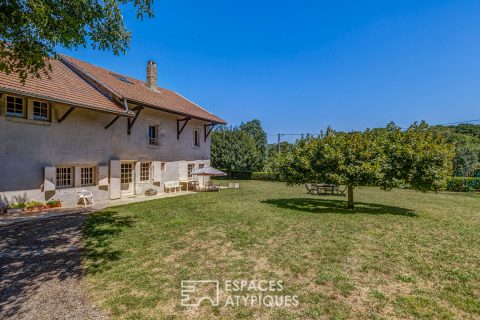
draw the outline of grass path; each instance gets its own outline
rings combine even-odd
[[[128,319],[262,318],[267,319],[392,319],[452,319],[457,318],[472,319],[480,317],[480,196],[476,194],[457,194],[449,193],[427,194],[407,190],[381,191],[375,188],[356,189],[357,208],[353,212],[344,209],[345,198],[306,195],[301,187],[290,188],[278,183],[252,181],[241,183],[242,189],[164,199],[110,208],[91,216],[86,224],[84,261],[92,294],[113,318]],[[221,281],[237,279],[274,279],[283,281],[286,294],[299,295],[300,305],[295,308],[237,307],[216,307],[184,308],[180,306],[180,281],[190,279],[217,279]]]

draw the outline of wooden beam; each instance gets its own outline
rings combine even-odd
[[[177,119],[177,141],[180,137],[180,135],[186,126],[189,120],[190,122],[191,118],[192,117],[188,117],[181,119]],[[180,127],[180,122],[183,122],[183,124],[181,128]]]
[[[204,129],[205,133],[204,141],[206,142],[208,137],[216,125],[216,123],[212,123],[204,125]],[[209,127],[208,131],[207,128],[207,127]]]
[[[58,121],[58,123],[61,123],[62,122],[74,111],[75,107],[71,107]]]
[[[133,119],[133,120],[130,118],[128,118],[128,128],[127,132],[129,136],[131,134],[131,130],[137,119],[143,109],[143,107],[137,107],[136,109],[137,111]]]
[[[105,130],[109,128],[111,126],[118,120],[120,116],[116,116],[106,127],[105,125]]]

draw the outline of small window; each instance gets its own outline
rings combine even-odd
[[[203,169],[205,166],[206,165],[202,163],[200,164],[199,165],[199,169]]]
[[[91,186],[95,185],[94,174],[94,167],[84,167],[82,168],[81,169],[81,185],[82,187],[87,186]]]
[[[56,184],[57,188],[65,188],[72,187],[73,183],[72,174],[72,168],[68,167],[57,167],[56,170]]]
[[[48,105],[46,102],[34,101],[33,102],[33,119],[38,120],[47,121],[49,117],[48,116]]]
[[[165,169],[165,162],[162,162],[161,165],[161,171],[163,171],[164,173]]]
[[[131,81],[126,77],[125,76],[113,73],[109,73],[117,79],[124,82],[131,84],[133,84],[133,82]]]
[[[149,126],[148,131],[148,140],[150,145],[158,145],[158,127],[156,126]]]
[[[150,181],[151,171],[151,163],[149,162],[144,162],[140,164],[140,181]]]
[[[193,146],[198,147],[200,147],[200,130],[198,129],[193,129]]]
[[[190,163],[189,162],[187,171],[188,175],[188,178],[192,178],[193,176],[192,172],[195,168],[195,164],[194,163]]]
[[[19,117],[25,117],[24,103],[24,99],[19,97],[8,96],[6,97],[7,103],[6,113],[8,116]]]

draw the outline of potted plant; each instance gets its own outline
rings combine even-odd
[[[8,205],[6,212],[8,214],[12,214],[22,212],[26,207],[26,203],[24,202],[21,202],[17,203],[13,203]]]
[[[31,201],[27,203],[26,204],[26,210],[29,212],[33,212],[40,211],[46,207],[43,203],[36,201]]]
[[[47,206],[50,208],[56,208],[61,207],[61,201],[58,199],[52,199],[47,202]]]

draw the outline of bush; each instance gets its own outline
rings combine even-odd
[[[278,181],[278,177],[277,174],[270,172],[252,172],[250,180],[257,180],[274,181]]]
[[[22,209],[26,208],[26,203],[24,202],[18,202],[20,203],[15,203],[9,204],[7,208],[10,209]]]
[[[480,191],[480,178],[462,177],[448,177],[450,178],[447,178],[446,187],[446,191],[463,192],[476,191]]]
[[[43,205],[43,203],[36,201],[31,201],[27,203],[26,204],[26,208],[28,209],[32,209],[38,207],[42,207]]]
[[[254,180],[275,181],[280,181],[278,174],[271,172],[231,172],[225,177],[214,177],[215,180],[227,180],[231,179],[246,180]]]

